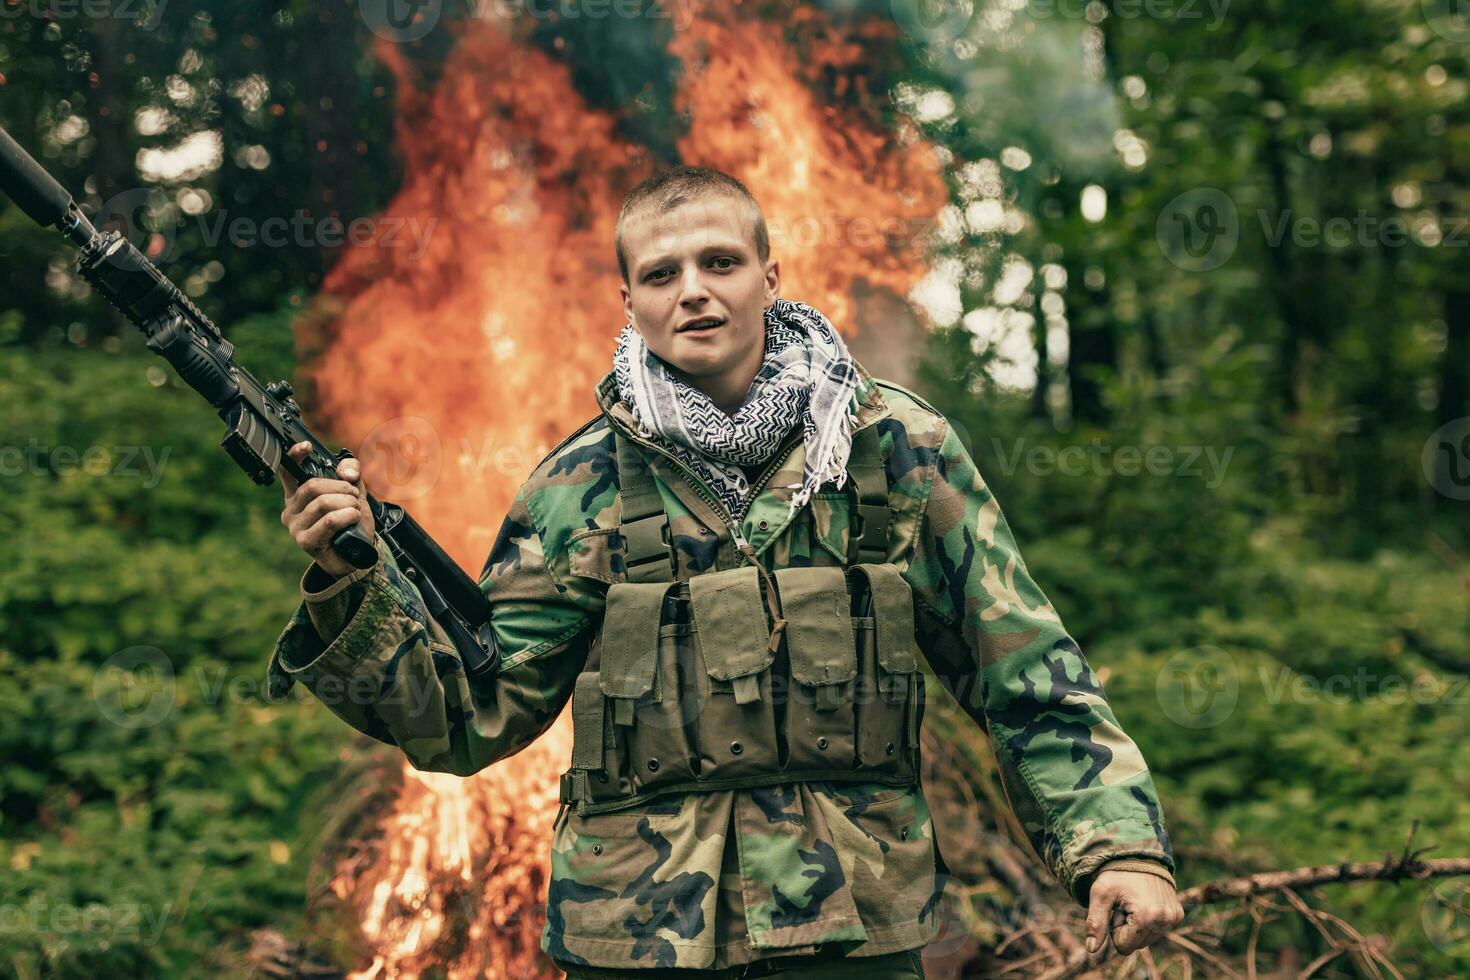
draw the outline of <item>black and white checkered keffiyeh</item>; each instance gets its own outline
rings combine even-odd
[[[851,447],[852,400],[858,381],[857,369],[843,341],[824,314],[804,303],[779,299],[765,313],[765,355],[747,396],[733,416],[721,411],[705,394],[672,374],[667,364],[649,351],[637,330],[627,323],[620,334],[614,365],[619,395],[631,408],[642,435],[661,440],[720,496],[733,516],[743,518],[752,486],[740,467],[766,464],[797,420],[803,424],[806,458],[802,483],[793,485],[792,511],[804,504],[821,485],[831,480],[843,486]]]

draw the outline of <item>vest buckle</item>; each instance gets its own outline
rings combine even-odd
[[[853,531],[859,540],[854,555],[858,562],[879,564],[887,562],[887,551],[889,527],[892,512],[886,504],[872,504],[860,503],[857,508]]]
[[[638,583],[667,581],[673,579],[673,565],[669,552],[670,533],[667,516],[662,509],[655,513],[623,523],[619,528],[619,533],[624,539],[625,550],[624,563],[628,581]]]

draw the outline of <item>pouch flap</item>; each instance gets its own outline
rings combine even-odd
[[[604,715],[605,701],[599,686],[599,672],[587,671],[578,675],[574,687],[572,704],[574,735],[572,767],[599,770],[604,767]]]
[[[636,698],[651,691],[654,683],[664,597],[677,583],[625,583],[612,584],[607,591],[601,635],[601,657],[599,678],[601,691],[612,698]]]
[[[883,669],[893,673],[906,673],[918,670],[913,648],[916,642],[912,590],[897,567],[891,564],[862,563],[850,567],[865,576],[871,592],[878,660]]]
[[[857,656],[845,574],[843,568],[831,566],[781,569],[775,572],[786,629],[791,675],[799,683],[814,685],[840,684],[855,679],[857,672]]]
[[[769,629],[757,571],[752,564],[737,568],[694,575],[688,581],[692,614],[708,676],[720,680],[729,680],[761,671],[770,665],[775,657],[769,646]]]

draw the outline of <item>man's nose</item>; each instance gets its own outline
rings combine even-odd
[[[697,306],[709,300],[709,294],[699,268],[691,268],[685,270],[681,275],[679,301],[682,306]]]

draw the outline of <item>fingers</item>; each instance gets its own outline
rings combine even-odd
[[[1118,898],[1117,892],[1094,886],[1090,894],[1086,924],[1086,948],[1089,954],[1096,953],[1103,945],[1109,930],[1112,909]]]
[[[294,536],[299,546],[306,552],[314,557],[319,556],[330,547],[331,540],[341,529],[359,522],[362,516],[358,508],[354,505],[328,512],[304,530],[297,531]]]
[[[1167,907],[1163,905],[1151,905],[1130,914],[1127,923],[1113,930],[1113,943],[1120,954],[1129,954],[1152,944],[1172,930],[1179,920],[1172,917]]]
[[[283,486],[284,494],[288,501],[299,487],[299,483],[283,466],[277,466],[275,471]],[[309,454],[311,443],[303,441],[295,444],[287,449],[287,455],[298,463]]]
[[[359,508],[360,498],[355,494],[340,492],[327,492],[316,496],[300,510],[291,524],[299,528],[310,528],[323,517],[332,512],[343,509],[350,509],[360,513]]]
[[[1113,945],[1119,954],[1126,955],[1151,945],[1177,927],[1184,917],[1183,909],[1172,889],[1168,889],[1167,893],[1141,898],[1125,891],[1118,894],[1112,932]]]
[[[296,492],[287,497],[280,519],[282,525],[293,531],[299,527],[308,527],[327,510],[354,505],[359,501],[366,505],[361,493],[354,485],[342,481],[323,478],[313,478],[300,486]],[[331,498],[326,505],[315,504],[324,497]]]

